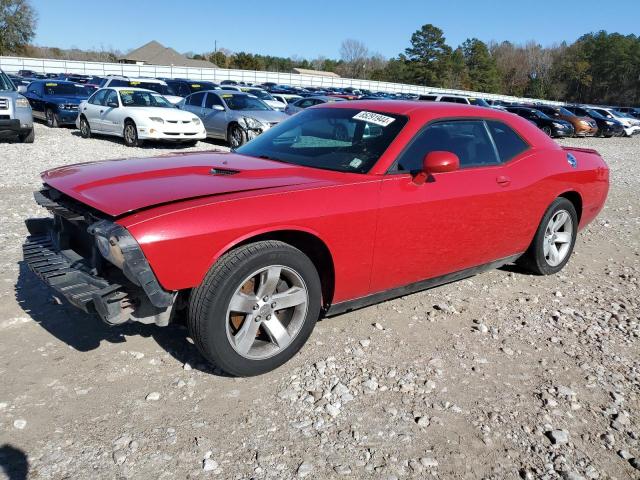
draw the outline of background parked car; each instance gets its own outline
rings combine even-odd
[[[509,112],[514,113],[528,120],[533,123],[551,137],[569,137],[574,135],[574,129],[572,123],[559,119],[553,119],[537,109],[521,106],[508,106],[504,108]]]
[[[416,98],[419,100],[426,101],[447,102],[487,107],[492,107],[485,99],[477,97],[470,97],[459,95],[430,94],[429,94],[424,95],[420,95]]]
[[[615,120],[619,122],[623,125],[625,136],[630,137],[640,133],[640,120],[634,118],[634,117],[618,111],[612,108],[595,106],[591,108],[602,115],[606,118],[611,120]]]
[[[287,115],[292,115],[307,108],[312,106],[321,104],[341,101],[345,101],[345,99],[339,97],[331,96],[319,96],[315,97],[306,97],[292,103],[288,103],[284,111]]]
[[[201,81],[185,79],[172,79],[162,78],[167,84],[173,91],[175,95],[183,98],[189,95],[201,91],[214,90],[221,88],[218,84],[208,81]]]
[[[34,117],[46,121],[47,126],[54,128],[62,125],[75,123],[78,113],[78,106],[81,102],[89,97],[90,91],[82,85],[73,82],[53,80],[35,80],[29,84],[24,95],[28,100],[31,105]]]
[[[302,98],[304,98],[299,95],[291,94],[271,94],[276,100],[284,104],[286,109],[286,104],[292,103]]]
[[[608,138],[615,136],[619,136],[624,135],[624,129],[622,124],[618,121],[614,119],[608,119],[606,118],[596,111],[587,107],[575,106],[565,106],[566,109],[580,117],[587,117],[595,121],[598,129],[598,135]]]
[[[17,137],[23,143],[34,143],[34,135],[32,110],[28,101],[25,97],[18,92],[16,87],[6,74],[0,69],[0,137]]]
[[[79,129],[83,138],[89,138],[93,133],[123,137],[126,146],[139,146],[146,140],[158,140],[173,141],[194,144],[199,140],[206,138],[206,133],[200,119],[192,114],[179,110],[161,95],[153,91],[138,88],[120,87],[102,88],[80,105],[80,113],[76,125]]]
[[[635,118],[640,119],[640,107],[617,107],[616,110],[623,113],[633,116]]]
[[[286,103],[281,102],[274,98],[271,94],[264,90],[259,88],[251,87],[241,87],[241,91],[255,96],[274,109],[275,110],[282,111],[286,108]]]
[[[596,122],[589,117],[579,117],[565,108],[560,106],[540,105],[536,105],[535,108],[544,113],[551,118],[567,121],[573,125],[574,129],[574,135],[579,136],[595,136],[598,130]]]
[[[208,137],[222,139],[228,142],[231,147],[235,148],[241,145],[287,118],[286,114],[274,110],[261,100],[247,93],[228,90],[216,90],[214,91],[200,92],[190,95],[178,104],[179,108],[197,115],[203,121]]]
[[[182,100],[182,97],[176,95],[174,91],[168,86],[166,82],[157,79],[138,77],[108,76],[101,85],[101,88],[114,87],[126,87],[139,88],[153,91],[160,94],[173,104],[176,104]]]

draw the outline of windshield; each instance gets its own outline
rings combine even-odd
[[[560,107],[559,110],[558,110],[561,115],[570,116],[574,116],[576,115],[565,108],[564,107]]]
[[[275,100],[273,96],[266,92],[261,90],[249,90],[246,92],[257,97],[262,100]]]
[[[486,107],[490,107],[489,103],[485,100],[481,98],[470,98],[468,99],[471,105],[481,106]]]
[[[601,119],[602,119],[606,118],[601,114],[598,112],[592,109],[591,109],[586,110],[586,111],[590,117]]]
[[[541,119],[547,120],[551,120],[551,118],[543,112],[541,111],[532,109],[531,112],[537,117]]]
[[[129,81],[127,86],[146,89],[154,91],[163,95],[168,95],[175,96],[174,91],[167,85],[161,83],[151,82],[133,81]]]
[[[407,122],[407,117],[393,114],[362,111],[358,109],[314,108],[299,113],[262,134],[237,150],[238,153],[255,157],[267,158],[293,164],[328,170],[357,173],[366,173],[372,168]]]
[[[2,72],[0,72],[0,91],[14,91],[15,89],[14,85],[13,84],[9,78]]]
[[[85,91],[84,86],[68,83],[46,82],[44,85],[44,90],[46,95],[55,96],[88,96],[89,94]]]
[[[175,108],[170,102],[160,95],[153,92],[129,90],[120,90],[119,93],[123,106],[128,107],[150,107]]]
[[[632,119],[636,118],[631,115],[623,112],[621,112],[616,110],[612,110],[612,113],[616,116],[624,118]]]
[[[235,94],[229,93],[221,95],[223,99],[229,108],[229,109],[239,111],[255,111],[272,110],[269,106],[257,98],[244,94]]]

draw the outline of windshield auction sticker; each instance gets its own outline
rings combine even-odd
[[[395,118],[372,112],[365,111],[361,111],[352,118],[356,120],[359,120],[385,127],[392,123],[395,119]]]

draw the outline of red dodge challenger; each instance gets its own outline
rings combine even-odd
[[[304,345],[320,315],[330,316],[463,278],[513,261],[536,274],[548,275],[560,271],[570,258],[578,230],[593,220],[605,203],[609,185],[608,167],[595,150],[561,147],[524,118],[497,110],[456,104],[430,104],[402,101],[356,101],[327,104],[305,110],[267,131],[232,153],[179,153],[159,157],[105,161],[67,166],[43,173],[44,188],[34,194],[37,202],[53,214],[53,218],[27,219],[30,235],[24,246],[24,257],[33,272],[71,303],[113,325],[133,320],[165,326],[178,317],[185,317],[193,340],[206,359],[233,375],[251,376],[280,367]]]

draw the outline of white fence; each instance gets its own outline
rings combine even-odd
[[[528,102],[538,101],[533,99],[486,93],[428,87],[396,83],[343,78],[328,77],[317,75],[304,75],[291,73],[212,68],[195,68],[168,66],[142,65],[77,61],[0,56],[0,68],[8,73],[14,73],[20,70],[31,70],[41,73],[76,73],[100,76],[109,75],[141,76],[152,77],[185,78],[218,82],[226,79],[254,83],[272,82],[294,86],[339,87],[353,87],[372,91],[395,92],[418,94],[436,93],[465,95],[498,100]],[[560,103],[546,101],[544,103]]]

